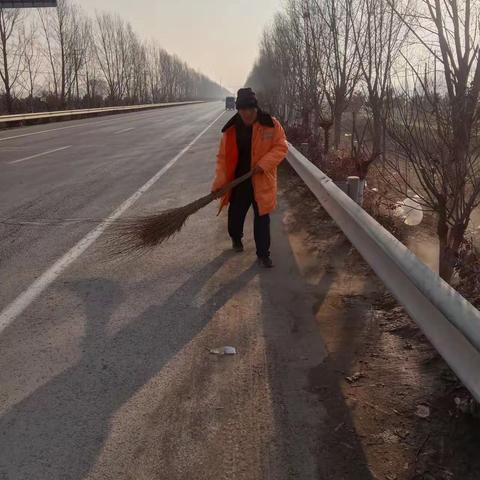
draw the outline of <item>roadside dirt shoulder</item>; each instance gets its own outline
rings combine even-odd
[[[472,405],[466,392],[417,327],[396,302],[293,171],[286,164],[281,173],[284,208],[284,226],[302,275],[311,287],[316,302],[313,308],[327,352],[325,360],[310,372],[310,389],[325,407],[326,428],[319,432],[319,462],[322,479],[448,480],[478,480],[480,476],[480,459],[476,453],[480,446],[479,422],[472,413]]]

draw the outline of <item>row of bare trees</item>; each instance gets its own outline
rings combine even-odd
[[[248,82],[256,87],[270,108],[289,125],[300,123],[303,130],[315,138],[322,124],[332,123],[334,128],[333,145],[337,149],[341,143],[342,128],[345,112],[349,110],[357,110],[362,101],[367,102],[372,119],[372,157],[377,158],[382,152],[382,140],[384,136],[384,110],[391,80],[391,70],[406,40],[408,29],[394,10],[407,11],[408,5],[394,7],[388,0],[290,0],[285,11],[277,15],[272,26],[264,34],[260,47],[260,56],[251,73]]]
[[[191,68],[175,56],[168,53],[154,42],[145,42],[134,32],[130,24],[117,15],[106,13],[97,13],[93,18],[86,15],[74,0],[58,0],[58,7],[54,9],[0,9],[0,111],[11,113],[27,111],[46,110],[109,105],[117,105],[180,100],[221,98],[227,93],[221,86]]]
[[[480,203],[480,129],[479,106],[480,84],[480,0],[291,0],[265,32],[260,47],[260,54],[247,82],[256,88],[265,106],[279,116],[291,131],[302,131],[302,140],[314,145],[319,143],[322,131],[327,132],[330,125],[334,126],[333,149],[342,147],[342,133],[345,129],[345,113],[351,111],[363,120],[363,135],[356,135],[369,155],[366,164],[376,164],[387,182],[392,196],[414,196],[424,209],[433,212],[436,218],[440,249],[439,262],[440,275],[450,282],[472,212]]]

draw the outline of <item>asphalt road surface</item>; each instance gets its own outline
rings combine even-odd
[[[217,205],[211,205],[194,216],[179,235],[146,256],[126,262],[108,262],[103,241],[106,219],[145,213],[181,205],[209,192],[220,129],[230,116],[219,102],[6,130],[0,133],[0,480],[163,479],[317,479],[317,436],[324,413],[321,403],[308,390],[308,372],[322,361],[324,352],[313,325],[311,305],[283,230],[280,210],[273,217],[273,270],[260,270],[255,263],[251,231],[247,231],[247,251],[240,255],[230,252],[224,215],[215,217]],[[207,348],[233,344],[239,350],[236,356],[220,357],[209,354]]]

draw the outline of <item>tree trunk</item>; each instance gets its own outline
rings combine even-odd
[[[9,87],[5,87],[5,95],[6,109],[8,114],[13,114],[13,105],[11,92]]]
[[[60,101],[61,109],[64,110],[66,109],[66,66],[65,49],[64,45],[63,32],[61,32],[60,49],[61,47],[61,84]]]
[[[440,247],[439,258],[439,274],[442,279],[448,283],[450,283],[453,275],[455,265],[456,253],[447,245],[443,244],[443,247]]]
[[[10,76],[7,54],[7,41],[2,31],[2,37],[3,63],[3,73],[2,77],[4,85],[5,100],[7,112],[8,114],[12,114],[13,112],[12,97],[11,93]]]
[[[356,135],[356,112],[352,110],[352,122],[351,141],[351,156],[352,158],[356,156],[356,147],[355,143]]]
[[[459,250],[464,240],[464,236],[466,229],[466,225],[456,225],[453,227],[449,227],[443,219],[440,219],[437,226],[437,231],[439,242],[439,276],[448,283],[451,282],[455,266],[458,258]]]
[[[343,99],[337,99],[335,103],[334,112],[334,145],[335,149],[339,148],[341,143],[342,125],[342,121],[343,115],[345,108],[345,103]]]
[[[449,229],[444,217],[441,213],[438,220],[437,229],[437,234],[439,242],[439,274],[441,278],[448,282],[450,282],[453,273],[453,269],[454,268],[450,267],[451,263],[449,259],[448,244],[448,235]]]
[[[384,127],[382,115],[382,110],[378,100],[377,99],[373,100],[372,98],[372,115],[373,119],[372,138],[372,158],[378,158],[382,153],[382,148]]]
[[[324,141],[323,152],[324,156],[328,155],[328,154],[330,147],[330,131],[331,125],[325,125],[322,127],[324,136]]]
[[[304,107],[302,111],[302,128],[304,136],[306,137],[310,135],[310,109],[306,107]]]

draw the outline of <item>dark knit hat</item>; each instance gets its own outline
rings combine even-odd
[[[255,93],[251,88],[242,88],[237,91],[236,106],[237,110],[243,108],[254,108],[258,107],[257,99]]]

